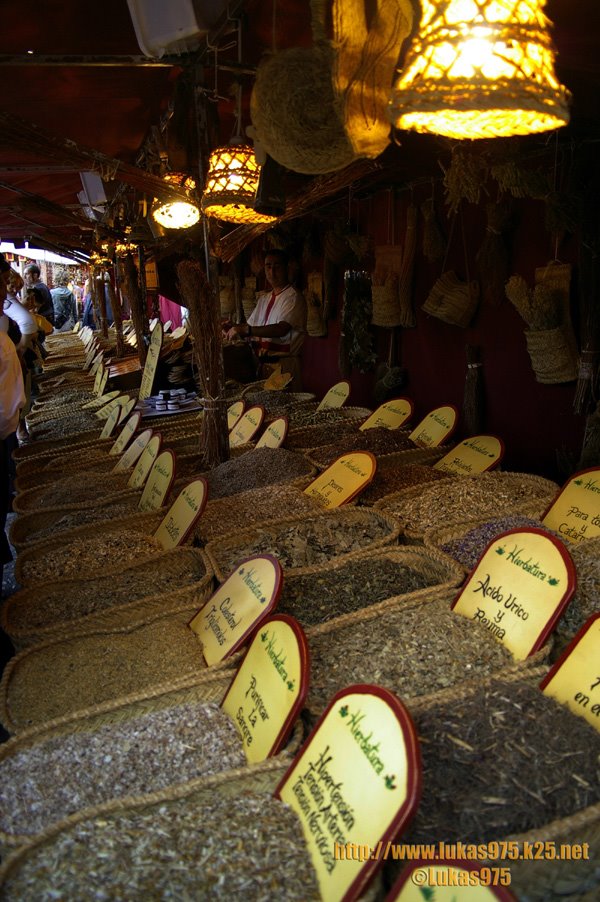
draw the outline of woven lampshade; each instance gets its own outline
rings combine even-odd
[[[273,222],[276,217],[258,213],[253,209],[260,173],[260,167],[256,160],[253,148],[243,144],[234,143],[216,149],[211,153],[205,188],[201,203],[203,212],[208,216],[235,223],[264,223]]]
[[[151,208],[151,214],[154,220],[166,229],[186,229],[196,224],[200,218],[200,210],[193,197],[196,186],[195,181],[184,173],[170,172],[164,175],[164,181],[168,182],[188,196],[188,200],[155,200]]]
[[[419,29],[407,54],[405,66],[394,86],[389,106],[392,121],[396,128],[440,134],[457,139],[493,138],[542,132],[565,125],[569,122],[568,93],[560,84],[554,72],[554,50],[549,31],[550,23],[543,11],[547,0],[422,0],[422,17]]]

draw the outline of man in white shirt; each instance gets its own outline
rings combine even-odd
[[[251,341],[260,364],[281,364],[281,372],[293,374],[291,389],[297,391],[301,389],[300,351],[306,334],[306,305],[303,295],[288,282],[288,258],[284,251],[277,249],[267,251],[265,258],[265,274],[272,290],[261,296],[246,323],[231,326],[226,334],[227,339],[233,339],[237,336],[248,337]]]

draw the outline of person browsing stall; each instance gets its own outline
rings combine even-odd
[[[293,374],[291,389],[297,391],[301,389],[300,353],[306,332],[306,305],[303,295],[290,284],[288,273],[288,258],[284,251],[277,249],[266,252],[264,263],[266,279],[272,289],[260,296],[256,306],[248,318],[247,322],[231,326],[225,336],[230,340],[238,336],[249,338],[262,368],[261,377],[269,375],[263,364],[272,365],[281,364],[281,372]]]

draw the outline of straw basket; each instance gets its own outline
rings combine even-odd
[[[467,328],[471,322],[478,304],[479,290],[478,281],[462,282],[452,270],[443,274],[434,284],[422,308],[423,311],[449,324]]]
[[[452,542],[463,538],[472,530],[503,515],[493,515],[488,517],[466,520],[459,524],[449,525],[429,530],[424,533],[423,542],[427,547],[440,549]],[[539,520],[542,527],[541,519],[547,507],[546,501],[538,503],[524,503],[522,507],[511,511],[509,516],[519,516]]]
[[[17,477],[27,476],[39,470],[44,470],[60,465],[64,468],[65,464],[61,457],[62,449],[51,448],[43,449],[39,453],[30,455],[25,458],[17,459],[16,468]],[[88,454],[95,458],[108,453],[116,438],[100,439],[98,432],[96,439],[70,445],[69,450],[69,462],[72,456],[75,461]]]
[[[232,675],[217,673],[198,678],[194,681],[174,681],[158,688],[147,694],[133,694],[106,704],[94,706],[75,715],[56,719],[41,727],[25,731],[5,744],[0,749],[0,773],[3,764],[23,752],[51,740],[75,734],[91,735],[108,726],[114,726],[136,719],[140,720],[147,715],[170,708],[199,703],[221,703],[231,683]],[[286,745],[279,754],[270,760],[286,765],[297,752],[304,737],[303,723],[298,720]],[[20,846],[32,839],[34,834],[17,834],[0,831],[0,852]],[[76,807],[55,814],[45,828],[85,808],[95,805],[80,798]],[[130,796],[118,796],[118,786],[113,795],[96,804],[105,804],[113,799],[126,806],[134,799]],[[174,774],[171,782],[166,788],[182,787],[186,784]],[[252,772],[258,765],[248,765],[248,774]],[[151,788],[144,795],[153,793]]]
[[[109,632],[151,619],[156,615],[194,606],[200,608],[212,592],[214,574],[208,558],[201,549],[185,547],[169,550],[141,563],[135,562],[112,574],[110,584],[113,593],[131,587],[132,577],[141,573],[144,578],[141,588],[131,589],[124,603],[115,597],[109,606],[88,614],[78,614],[74,596],[88,591],[90,599],[97,598],[98,590],[107,586],[104,576],[86,578],[64,578],[22,590],[12,595],[0,610],[0,622],[17,651],[27,646],[52,639],[89,632]],[[158,572],[162,578],[172,573],[174,584],[167,590],[157,591],[153,578]],[[179,584],[183,565],[189,573],[194,565],[201,572],[196,580],[185,585]]]
[[[71,489],[74,483],[68,479],[63,481],[64,489],[64,494],[61,499],[62,504],[58,505],[53,497],[56,493],[56,487],[61,481],[44,486],[31,488],[18,493],[13,501],[13,511],[20,514],[43,511],[60,506],[67,506],[72,509],[79,508],[118,497],[133,493],[139,497],[139,489],[131,489],[127,485],[130,474],[126,474],[124,478],[115,473],[114,482],[103,485],[101,489],[96,485],[96,492],[94,498],[94,484],[90,485],[90,495],[73,501]]]
[[[185,605],[167,613],[160,611],[110,631],[94,629],[74,635],[64,634],[24,649],[11,659],[5,668],[0,684],[0,721],[12,735],[34,726],[38,727],[56,718],[76,714],[96,704],[108,703],[132,694],[148,694],[175,678],[163,670],[168,659],[172,670],[178,667],[177,679],[193,681],[215,672],[226,671],[237,665],[242,657],[241,650],[225,660],[209,666],[204,663],[201,643],[187,625],[198,610],[198,605],[188,600]],[[190,648],[197,642],[192,661],[182,662],[179,648],[157,647],[157,635],[181,638]],[[52,675],[63,668],[69,671],[69,680],[51,682]],[[127,689],[119,679],[125,671],[130,684]],[[100,648],[102,652],[102,664],[92,659]],[[26,698],[35,697],[37,708],[33,711]]]
[[[578,357],[565,327],[561,325],[553,329],[536,331],[530,330],[525,331],[528,352],[537,381],[546,384],[553,384],[574,381],[578,375]]]
[[[415,446],[411,448],[405,448],[396,451],[392,451],[380,456],[373,447],[369,447],[369,430],[357,431],[356,436],[356,447],[346,450],[336,450],[337,441],[335,439],[328,444],[308,450],[305,454],[319,471],[327,469],[342,453],[350,453],[363,450],[370,451],[379,459],[388,457],[392,454],[405,455],[404,463],[417,462],[424,458],[429,460],[430,454],[430,449],[422,449]],[[409,434],[407,430],[401,428],[389,431],[390,438],[399,437],[401,442],[407,439]],[[348,438],[347,434],[339,437],[339,441],[345,442]],[[420,454],[414,452],[426,452]]]
[[[66,447],[73,447],[79,449],[85,446],[94,446],[99,442],[100,428],[97,427],[84,434],[79,435],[76,442],[69,439],[58,438],[45,440],[34,440],[15,449],[13,456],[14,460],[18,463],[60,454]],[[114,442],[114,438],[108,441]]]
[[[400,531],[397,520],[386,512],[346,507],[328,512],[259,523],[248,529],[234,532],[208,543],[205,548],[217,578],[221,583],[228,577],[239,559],[247,555],[243,550],[247,544],[262,548],[262,552],[271,552],[271,548],[277,548],[277,541],[282,531],[288,528],[298,527],[300,536],[305,529],[318,528],[321,522],[324,526],[333,522],[339,523],[340,532],[353,526],[366,528],[368,524],[382,528],[385,532],[383,536],[372,540],[359,549],[341,554],[323,552],[322,562],[333,559],[346,560],[363,554],[367,551],[398,543]],[[315,564],[306,563],[302,566],[288,567],[283,564],[286,577],[303,574]],[[300,547],[303,540],[299,539]]]
[[[475,481],[481,486],[489,486],[489,506],[485,500],[486,510],[477,511],[483,517],[493,517],[520,512],[525,506],[548,505],[559,491],[559,486],[550,480],[529,474],[495,471],[475,476],[457,477],[452,480],[442,480],[439,485],[433,484],[411,487],[386,496],[374,504],[374,509],[386,510],[398,518],[403,530],[403,541],[410,543],[423,543],[425,533],[434,527],[430,525],[418,525],[408,519],[403,511],[407,503],[426,495],[430,492],[439,492],[440,497],[456,492],[457,498],[455,512],[444,511],[444,526],[459,526],[474,519],[472,510],[464,510],[459,497],[460,493]],[[503,500],[498,496],[501,490],[514,493],[511,500]],[[442,527],[441,521],[437,526]]]

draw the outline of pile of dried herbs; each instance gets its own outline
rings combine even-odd
[[[415,450],[415,446],[408,436],[408,432],[401,430],[391,430],[379,427],[361,431],[357,430],[353,433],[340,437],[335,441],[312,452],[311,459],[323,470],[336,460],[340,455],[361,450],[368,450],[377,456],[407,450]]]
[[[207,474],[209,489],[209,498],[213,499],[264,486],[285,482],[290,482],[297,478],[308,475],[313,472],[313,468],[303,455],[283,448],[259,448],[225,462],[216,467]]]
[[[460,537],[450,540],[442,546],[442,550],[459,562],[467,569],[473,569],[489,543],[502,533],[506,531],[518,528],[543,528],[540,521],[530,517],[514,515],[494,519],[474,527]]]
[[[431,465],[404,463],[399,463],[397,459],[382,458],[377,461],[377,469],[374,479],[361,493],[357,500],[359,504],[370,505],[387,495],[415,485],[419,485],[444,479],[453,478],[454,474],[435,469]]]
[[[325,424],[305,427],[289,431],[284,442],[286,448],[293,450],[304,450],[319,447],[330,444],[333,440],[337,440],[349,435],[355,436],[358,432],[359,420],[337,419]]]
[[[569,637],[574,636],[589,618],[600,611],[600,538],[595,538],[576,545],[569,545],[569,552],[575,565],[577,586],[575,594],[563,614],[558,626],[559,631]]]

